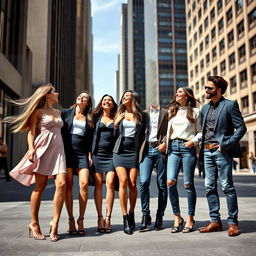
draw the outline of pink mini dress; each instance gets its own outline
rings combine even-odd
[[[66,173],[66,162],[62,137],[61,132],[61,128],[64,124],[60,116],[54,119],[50,116],[43,113],[41,118],[38,123],[37,128],[39,133],[34,142],[35,152],[34,162],[29,161],[28,156],[28,151],[25,155],[15,168],[10,172],[10,176],[25,186],[29,186],[35,182],[35,173],[43,175],[48,176],[48,178],[54,178],[54,176],[60,173]]]

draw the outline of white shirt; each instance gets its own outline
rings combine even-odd
[[[156,142],[157,140],[158,124],[159,117],[160,113],[160,106],[158,106],[155,110],[151,105],[150,110],[150,117],[149,130],[148,137],[147,141],[150,142]]]
[[[123,119],[124,135],[123,133],[124,137],[132,137],[134,138],[135,136],[136,122],[132,120],[130,122],[129,120]]]
[[[77,135],[84,136],[85,130],[85,123],[86,123],[85,121],[81,121],[74,118],[73,121],[73,125],[71,130],[71,134]]]

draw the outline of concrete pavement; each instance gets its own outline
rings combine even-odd
[[[84,237],[74,236],[69,236],[67,232],[68,224],[67,214],[65,208],[63,210],[59,226],[59,232],[62,239],[55,243],[51,242],[48,235],[49,229],[49,225],[52,215],[52,201],[47,199],[42,202],[40,213],[40,223],[43,234],[47,235],[46,240],[42,241],[37,241],[33,239],[29,239],[26,225],[30,219],[30,205],[28,201],[0,202],[0,255],[22,255],[31,256],[38,255],[42,256],[69,255],[83,255],[87,256],[96,255],[131,256],[141,255],[145,256],[158,255],[227,255],[251,256],[255,255],[256,247],[256,217],[255,179],[248,178],[246,185],[242,183],[247,178],[243,177],[237,183],[240,188],[241,184],[241,194],[239,198],[239,217],[242,234],[236,237],[228,237],[227,232],[227,223],[226,221],[227,213],[225,197],[221,196],[221,213],[225,231],[206,234],[201,234],[197,231],[187,234],[179,233],[175,234],[171,234],[170,229],[173,219],[169,202],[166,211],[164,219],[164,225],[165,229],[161,231],[150,231],[141,233],[137,231],[131,236],[124,234],[122,230],[122,216],[118,198],[115,202],[112,217],[113,232],[110,234],[100,234],[96,232],[97,216],[93,199],[89,199],[85,219],[85,228],[86,234]],[[198,196],[196,212],[196,222],[195,229],[207,225],[209,219],[207,201],[198,188]],[[141,220],[140,205],[140,200],[138,199],[135,215],[137,228]],[[184,218],[186,213],[187,199],[181,194],[180,204]],[[155,212],[157,205],[157,199],[154,193],[151,199],[152,216],[154,221]],[[78,200],[74,201],[74,211],[76,218],[78,211]],[[196,187],[202,186],[202,179],[196,178]],[[8,189],[2,185],[5,181],[1,180],[0,184],[3,189]],[[6,196],[10,193],[16,193],[12,187]],[[49,184],[47,189],[52,189],[53,184]],[[15,189],[16,185],[13,180],[12,185]],[[90,193],[92,196],[92,190],[90,189]]]

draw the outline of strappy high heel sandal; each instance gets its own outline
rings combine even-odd
[[[72,223],[74,227],[75,227],[75,222],[74,217],[70,218],[69,219],[69,230],[68,231],[69,235],[77,235],[77,231],[76,228],[75,228],[72,230],[71,231],[70,227]]]
[[[80,229],[79,227],[79,223],[82,222],[83,224],[84,217],[80,217],[77,219],[78,231],[77,229],[77,234],[83,236],[85,235],[85,231],[84,228]]]
[[[53,229],[53,224],[54,223],[50,222],[50,231],[49,229],[50,238],[51,242],[56,242],[60,239],[59,235],[55,233],[56,234],[52,233]]]
[[[45,236],[41,234],[41,232],[40,227],[38,223],[32,223],[31,221],[27,224],[28,232],[28,237],[30,238],[34,238],[36,240],[45,240]],[[38,227],[38,231],[40,232],[36,232],[34,229],[33,224],[36,224]]]
[[[181,220],[178,226],[173,226],[171,229],[171,233],[175,233],[180,232],[182,231],[183,223],[184,223],[184,219],[182,217]]]
[[[99,216],[98,217],[98,221],[97,222],[98,226],[97,231],[100,233],[104,233],[105,231],[104,225],[105,226],[104,220],[102,215],[101,215]],[[98,227],[101,225],[102,225],[102,227]]]
[[[111,219],[111,215],[107,216],[105,218],[105,233],[111,233],[112,232]]]

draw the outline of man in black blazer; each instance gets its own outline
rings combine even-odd
[[[139,226],[139,231],[146,231],[151,223],[150,209],[149,208],[150,193],[149,189],[153,167],[156,165],[157,176],[158,196],[158,207],[156,215],[155,230],[159,230],[162,229],[162,221],[167,202],[166,163],[166,158],[165,154],[166,148],[165,138],[167,130],[168,118],[168,113],[166,109],[161,109],[159,105],[153,105],[155,106],[150,106],[149,110],[145,110],[145,121],[146,125],[145,134],[140,152],[139,158],[140,166],[140,190],[142,213],[142,220],[140,228]]]
[[[219,212],[220,204],[217,189],[217,178],[219,178],[222,188],[222,189],[226,196],[228,211],[228,223],[229,227],[228,232],[228,236],[235,236],[239,234],[238,221],[238,210],[236,190],[233,185],[232,174],[233,157],[241,157],[241,152],[239,142],[247,130],[237,102],[225,99],[223,96],[227,88],[228,84],[221,76],[210,76],[205,87],[206,99],[210,99],[210,102],[202,107],[200,119],[202,128],[202,145],[200,153],[200,157],[203,157],[205,173],[205,182],[206,194],[208,202],[211,221],[209,225],[198,230],[202,233],[219,231],[223,230]]]

